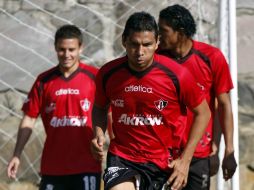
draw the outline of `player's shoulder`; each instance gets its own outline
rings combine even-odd
[[[93,74],[94,75],[96,75],[99,69],[96,67],[88,64],[82,61],[81,63],[80,61],[79,68],[82,70],[84,70]]]
[[[154,56],[154,61],[158,63],[164,64],[167,63],[165,64],[172,63],[174,64],[175,61],[167,56],[161,54],[155,53]]]
[[[184,67],[179,64],[174,60],[164,55],[156,54],[154,56],[154,61],[162,67],[164,67],[172,71],[177,71],[181,69],[184,69]]]
[[[59,72],[59,67],[57,66],[54,67],[49,69],[43,72],[38,75],[37,80],[41,81],[45,81],[50,78],[52,78],[52,76],[57,75],[60,71]]]
[[[155,54],[154,59],[154,60],[157,64],[157,68],[158,68],[164,72],[171,76],[174,76],[178,78],[182,78],[184,75],[188,75],[190,74],[187,68],[178,63],[174,60],[166,56],[162,55]]]
[[[198,51],[204,54],[209,56],[221,54],[221,50],[217,47],[210,44],[206,44],[208,43],[193,40],[193,48]]]
[[[126,63],[128,61],[127,56],[123,56],[123,57],[118,58],[110,61],[104,64],[100,69],[101,72],[107,72],[115,68],[123,66],[125,62]]]

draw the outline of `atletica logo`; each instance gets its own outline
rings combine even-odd
[[[126,115],[128,114],[122,114],[119,119],[118,122],[121,123],[125,124],[125,125],[140,126],[148,125],[151,126],[159,125],[163,124],[162,119],[162,117],[152,116],[154,117],[150,116],[133,116],[131,117]]]
[[[65,116],[62,118],[53,117],[50,122],[50,125],[54,127],[61,127],[70,126],[83,127],[85,126],[87,122],[87,118],[86,116],[81,118],[77,117],[69,117]]]
[[[131,85],[126,87],[125,88],[125,92],[139,92],[150,93],[154,93],[152,91],[153,89],[149,87],[147,87],[140,85],[134,86],[136,85]]]
[[[69,94],[73,94],[77,95],[80,94],[79,89],[74,89],[68,88],[66,89],[60,89],[55,92],[56,96],[65,95]]]

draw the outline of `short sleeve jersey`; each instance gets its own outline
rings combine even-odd
[[[175,59],[177,62],[186,68],[192,73],[196,80],[198,84],[202,89],[206,95],[206,99],[209,105],[211,112],[211,118],[205,133],[198,144],[194,154],[195,157],[201,157],[199,158],[207,157],[211,153],[211,149],[212,135],[213,135],[212,131],[214,123],[215,107],[215,97],[222,93],[226,93],[230,91],[233,87],[232,81],[228,65],[221,51],[217,48],[207,44],[197,41],[193,41],[193,46],[188,55],[180,60]],[[188,111],[187,128],[186,133],[183,144],[186,144],[188,137],[190,128],[192,124],[193,116],[192,112]],[[166,52],[162,51],[158,53],[168,56],[172,58],[172,56]]]
[[[151,161],[158,165],[161,169],[166,169],[168,164],[168,148],[173,147],[175,148],[180,147],[180,143],[184,133],[185,126],[182,122],[181,117],[186,114],[183,105],[193,108],[200,104],[204,98],[204,96],[191,74],[184,68],[166,57],[155,54],[153,62],[151,66],[142,72],[138,72],[131,69],[128,64],[128,57],[122,57],[106,64],[100,69],[96,79],[96,85],[97,89],[95,99],[95,104],[99,107],[103,108],[110,105],[112,110],[113,128],[115,137],[110,144],[109,151],[114,154],[131,161],[144,163]]]
[[[36,118],[40,113],[45,129],[46,137],[41,160],[41,173],[44,175],[64,175],[91,172],[101,172],[101,164],[93,158],[90,149],[90,142],[93,137],[91,116],[95,92],[96,88],[95,83],[95,77],[97,72],[97,68],[80,63],[78,69],[67,78],[64,77],[60,71],[58,66],[39,75],[30,92],[27,100],[24,104],[22,109],[26,115]]]

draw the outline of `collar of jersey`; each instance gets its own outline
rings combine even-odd
[[[79,73],[81,68],[80,69],[80,65],[79,63],[79,67],[72,73],[67,77],[66,78],[60,70],[59,64],[57,67],[58,72],[59,70],[59,75],[62,80],[68,81],[72,79]]]
[[[148,73],[155,67],[156,63],[154,60],[153,63],[146,69],[142,71],[136,71],[131,68],[130,67],[128,63],[129,62],[126,62],[124,63],[126,67],[127,70],[133,75],[138,78],[142,78],[144,76]]]

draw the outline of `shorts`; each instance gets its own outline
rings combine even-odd
[[[203,158],[199,158],[193,157],[192,162],[191,160],[190,168],[188,176],[188,181],[186,187],[182,189],[185,190],[209,190],[210,186],[210,177],[209,173],[210,173],[209,161],[209,157]]]
[[[161,190],[163,186],[166,182],[169,177],[170,174],[158,168],[155,164],[151,163],[138,163],[127,160],[117,156],[109,152],[107,158],[107,168],[105,169],[104,178],[103,176],[104,182],[104,186],[106,190],[111,188],[116,185],[126,181],[133,180],[138,177],[140,180],[140,184],[139,189],[142,190]]]
[[[81,173],[83,174],[66,175],[58,176],[46,175],[42,175],[42,178],[40,184],[39,190],[87,190],[100,190],[101,178],[101,174],[99,173]]]

